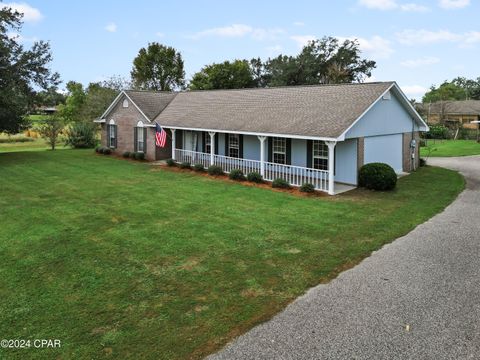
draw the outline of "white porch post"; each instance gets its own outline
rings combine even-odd
[[[214,142],[216,132],[209,132],[210,138],[210,164],[213,165],[214,165],[214,161],[215,145],[215,140]]]
[[[330,195],[334,195],[334,168],[335,160],[334,156],[335,154],[334,150],[336,145],[336,141],[326,141],[325,143],[328,147],[328,178],[328,194]]]
[[[172,137],[172,159],[175,160],[176,160],[175,149],[176,151],[176,137],[175,135],[176,129],[171,129]]]
[[[257,136],[260,142],[260,173],[263,178],[265,175],[265,144],[266,136]]]

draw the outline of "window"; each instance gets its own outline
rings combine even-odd
[[[313,165],[312,163],[314,169],[324,170],[328,170],[328,146],[322,141],[315,140],[314,139],[312,148],[313,152],[312,157],[313,161]]]
[[[228,152],[228,156],[238,158],[239,156],[239,145],[240,143],[238,134],[229,134],[229,141],[228,146],[229,144]]]
[[[282,138],[274,137],[272,143],[272,151],[273,159],[272,159],[274,163],[282,164],[286,164],[286,138]]]
[[[204,133],[205,139],[205,147],[204,152],[206,153],[210,153],[211,151],[211,138],[209,133]]]
[[[128,108],[129,104],[127,99],[124,99],[123,102],[123,108]]]
[[[137,151],[140,152],[145,152],[144,133],[145,130],[143,126],[143,122],[141,121],[140,120],[137,124],[137,140],[136,138],[137,146]]]
[[[108,146],[112,148],[115,148],[116,146],[116,127],[115,123],[113,119],[112,118],[109,122],[108,131]]]

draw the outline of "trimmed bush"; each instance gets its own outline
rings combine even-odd
[[[131,152],[130,154],[130,158],[134,160],[136,159],[136,152]]]
[[[98,153],[102,153],[103,151],[103,147],[99,146],[98,145],[95,149],[95,152]]]
[[[203,164],[199,163],[195,163],[197,164],[194,164],[193,169],[198,172],[200,172],[204,171],[204,167]]]
[[[171,167],[176,165],[175,161],[172,159],[167,159],[166,161],[167,165]]]
[[[245,180],[245,177],[243,173],[240,169],[232,169],[229,174],[229,178],[232,180],[241,181]]]
[[[124,151],[126,152],[123,152],[122,156],[125,158],[129,158],[130,156],[130,152],[128,151]]]
[[[185,169],[190,169],[191,167],[191,166],[190,162],[183,162],[180,164],[180,168]]]
[[[261,174],[257,172],[251,172],[247,174],[247,180],[250,182],[261,183],[263,182],[263,178]]]
[[[11,138],[6,138],[0,139],[0,143],[16,143],[33,142],[34,140],[34,139],[26,137],[13,137]]]
[[[105,155],[110,155],[111,153],[111,149],[109,148],[104,148],[102,153]]]
[[[309,183],[303,183],[299,190],[302,192],[308,193],[312,193],[315,192],[315,188],[313,184]]]
[[[427,161],[426,160],[425,158],[420,158],[419,161],[419,166],[421,167],[426,166]]]
[[[145,154],[142,152],[139,152],[135,153],[135,159],[138,160],[144,160],[145,158]]]
[[[221,167],[216,165],[212,165],[208,167],[207,171],[209,175],[223,175],[223,171]]]
[[[395,172],[392,167],[387,164],[383,163],[369,163],[361,167],[359,174],[359,186],[369,189],[382,191],[387,190],[392,190],[395,188],[397,180],[397,176]]]
[[[288,189],[291,187],[289,183],[285,180],[281,178],[276,178],[278,179],[273,180],[272,185],[273,188],[277,188]]]

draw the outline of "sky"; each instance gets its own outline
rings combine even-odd
[[[365,0],[309,1],[305,0],[287,1],[220,1],[212,0],[154,1],[138,0],[134,2],[118,0],[51,1],[29,0],[25,2],[10,2],[4,0],[3,5],[15,8],[24,13],[24,25],[18,38],[27,48],[36,40],[50,41],[53,55],[52,69],[60,73],[64,88],[66,82],[72,80],[86,84],[116,75],[129,78],[133,60],[140,49],[152,41],[175,47],[181,53],[184,60],[187,80],[204,65],[227,60],[274,57],[280,54],[295,55],[308,40],[329,36],[359,40],[362,56],[377,61],[377,67],[368,81],[397,81],[409,98],[420,98],[430,86],[460,76],[475,78],[480,76],[478,61],[480,57],[480,0]]]

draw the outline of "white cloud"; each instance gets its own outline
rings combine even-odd
[[[428,56],[422,58],[407,60],[401,62],[400,65],[404,67],[410,68],[414,68],[423,66],[432,65],[440,62],[440,59],[436,57],[432,57]]]
[[[295,26],[297,26],[301,27],[305,25],[305,23],[300,21],[297,21],[293,22],[294,27]]]
[[[375,59],[384,59],[389,58],[394,51],[389,40],[383,38],[380,36],[376,35],[368,39],[360,37],[356,37],[352,36],[348,37],[336,37],[342,42],[348,39],[349,40],[358,40],[360,50],[367,55],[372,57]]]
[[[408,85],[404,86],[401,86],[402,91],[410,98],[410,97],[414,97],[414,98],[425,94],[428,90],[429,89],[425,87],[420,85]]]
[[[290,39],[294,40],[300,48],[301,48],[307,45],[309,41],[317,39],[317,37],[313,35],[293,35],[295,36],[290,36]]]
[[[165,34],[161,32],[156,32],[155,36],[156,34],[156,36],[161,38],[166,36],[165,35]]]
[[[12,2],[14,3],[10,3],[0,4],[0,7],[5,7],[10,8],[19,12],[23,14],[23,19],[25,22],[29,22],[34,23],[39,21],[43,19],[44,16],[41,13],[38,9],[31,6],[26,3],[18,3]]]
[[[195,39],[199,39],[205,37],[211,36],[222,37],[241,37],[250,36],[256,40],[275,39],[279,34],[284,33],[284,29],[274,28],[269,29],[261,28],[255,28],[251,26],[243,24],[234,24],[227,26],[208,29],[198,32],[192,35],[188,36],[188,38]]]
[[[113,22],[110,23],[105,26],[105,30],[109,32],[113,32],[112,33],[117,31],[117,25]]]
[[[416,45],[435,44],[433,43],[449,42],[458,43],[460,47],[469,47],[476,43],[480,42],[480,32],[476,31],[472,31],[464,33],[454,33],[448,30],[442,30],[434,31],[422,29],[418,30],[408,29],[395,34],[398,41],[403,44],[411,46]]]
[[[469,4],[470,6],[470,0],[441,0],[439,1],[439,5],[441,8],[448,9],[457,9],[467,7]]]
[[[380,10],[384,11],[395,10],[399,10],[407,12],[424,12],[429,11],[428,7],[414,3],[409,3],[401,4],[394,0],[359,0],[359,5],[363,6],[370,9]]]
[[[9,32],[8,34],[7,32],[7,37],[11,39],[16,39],[14,40],[20,43],[25,43],[34,42],[38,41],[38,38],[34,36],[35,37],[25,37],[22,35],[16,32]]]

